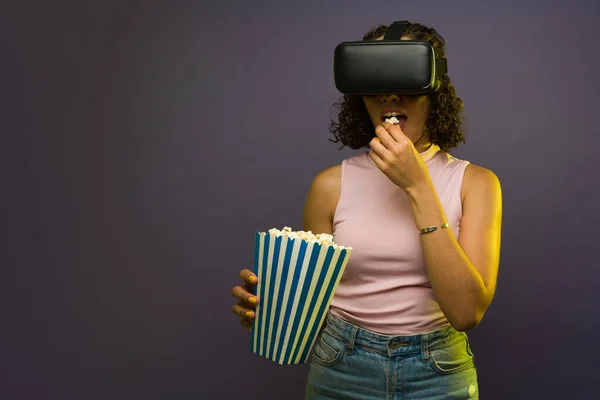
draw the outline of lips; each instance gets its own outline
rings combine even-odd
[[[380,115],[382,121],[384,121],[389,118],[394,117],[394,116],[399,119],[403,118],[404,120],[408,119],[406,114],[403,110],[396,108],[383,109]]]
[[[402,110],[398,109],[384,109],[380,116],[382,122],[386,121],[396,125],[399,125],[402,130],[404,130],[407,118],[406,114]]]

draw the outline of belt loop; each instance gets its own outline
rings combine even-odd
[[[428,334],[426,333],[421,335],[421,346],[422,356],[423,362],[428,362],[429,358],[428,339]]]
[[[349,333],[348,338],[346,345],[346,350],[347,354],[352,355],[353,353],[354,345],[356,336],[358,329],[358,327],[352,326]]]

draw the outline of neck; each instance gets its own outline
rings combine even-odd
[[[426,136],[424,132],[413,144],[414,144],[415,148],[418,152],[418,153],[422,153],[428,150],[432,145],[427,134]]]

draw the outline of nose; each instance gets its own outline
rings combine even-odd
[[[384,95],[380,96],[380,98],[381,102],[386,103],[399,103],[400,101],[400,97],[394,94],[392,95]]]

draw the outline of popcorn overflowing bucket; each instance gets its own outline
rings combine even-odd
[[[251,351],[282,365],[306,363],[320,328],[325,318],[337,286],[351,254],[352,248],[334,244],[331,235],[325,234],[314,235],[310,232],[294,232],[286,226],[283,231],[272,229],[267,233],[258,231],[255,236],[255,252],[254,273],[259,277],[254,293],[260,300],[256,308],[250,336]]]

